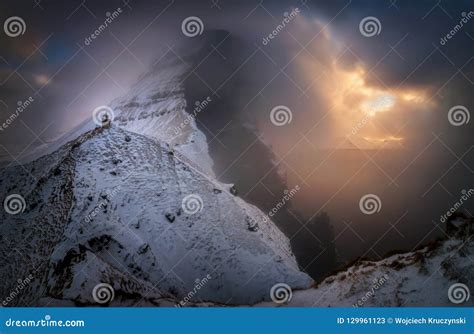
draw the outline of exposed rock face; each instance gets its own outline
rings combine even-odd
[[[17,280],[33,274],[34,280],[7,305],[61,305],[65,303],[80,305],[95,304],[92,292],[97,283],[109,283],[115,291],[115,298],[110,305],[159,304],[164,297],[177,302],[193,290],[197,280],[209,274],[212,278],[197,294],[194,301],[200,300],[231,305],[250,304],[269,299],[269,291],[275,283],[284,282],[295,288],[308,288],[312,280],[299,270],[291,251],[288,239],[270,222],[264,222],[264,213],[225,190],[229,185],[217,182],[198,168],[187,163],[180,153],[170,154],[169,146],[143,136],[128,132],[113,125],[108,128],[95,129],[68,143],[55,152],[25,165],[12,167],[1,171],[0,193],[5,194],[19,194],[25,198],[25,212],[14,215],[1,211],[0,276],[1,281],[0,296],[9,296],[18,284]],[[248,216],[259,225],[258,230],[248,230]]]

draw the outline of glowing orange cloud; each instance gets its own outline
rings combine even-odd
[[[326,64],[316,61],[314,56],[302,55],[298,60],[300,65],[309,76],[315,73],[323,73],[323,80],[319,80],[312,88],[312,93],[323,100],[331,121],[331,137],[326,144],[330,146],[340,142],[340,137],[349,138],[353,142],[361,141],[373,147],[393,147],[389,143],[402,143],[407,134],[403,132],[403,126],[409,119],[411,113],[431,110],[434,102],[429,100],[429,88],[418,88],[408,87],[393,88],[386,85],[378,79],[369,81],[369,79],[374,79],[373,73],[367,70],[366,65],[362,64],[347,68],[338,62],[335,54],[328,45],[335,44],[328,39],[325,44],[325,49],[315,46],[312,54],[324,53],[324,57],[332,57],[333,61]],[[324,38],[329,38],[330,34],[326,34]],[[311,82],[311,77],[306,79]]]

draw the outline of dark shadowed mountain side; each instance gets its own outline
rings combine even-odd
[[[209,153],[213,161],[213,169],[219,181],[235,184],[239,195],[247,201],[256,205],[265,212],[270,212],[282,199],[289,190],[287,183],[284,167],[265,142],[263,136],[255,126],[257,115],[268,111],[252,109],[249,104],[256,96],[256,92],[266,85],[268,78],[263,73],[273,73],[275,66],[267,57],[245,41],[227,31],[218,30],[207,32],[189,42],[198,47],[185,49],[197,50],[190,55],[184,51],[185,59],[190,62],[190,71],[185,77],[184,85],[187,104],[187,112],[196,116],[196,125],[206,136],[208,140]],[[301,268],[316,279],[320,279],[336,268],[334,252],[326,250],[318,235],[330,234],[331,226],[322,224],[312,227],[311,231],[302,225],[307,221],[293,210],[290,200],[271,217],[283,232],[290,238],[293,250]],[[194,112],[196,101],[201,101],[211,96],[211,101],[197,113]]]

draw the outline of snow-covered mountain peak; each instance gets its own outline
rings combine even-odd
[[[144,73],[132,87],[129,92],[111,102],[110,106],[115,112],[115,124],[127,130],[138,133],[171,145],[178,151],[184,154],[205,172],[210,175],[214,175],[212,168],[213,162],[209,155],[206,137],[197,127],[195,116],[186,112],[186,101],[184,89],[184,81],[189,74],[192,65],[176,55],[173,51],[170,51],[156,61],[148,72]],[[209,97],[204,97],[198,103],[205,101]]]
[[[151,304],[164,297],[180,300],[194,288],[196,280],[208,275],[212,277],[195,298],[216,303],[249,304],[268,299],[271,287],[278,282],[284,282],[295,288],[306,288],[312,280],[299,270],[291,251],[288,239],[270,222],[266,222],[264,214],[231,193],[228,185],[217,182],[197,168],[187,163],[185,158],[164,143],[112,126],[108,128],[97,128],[62,147],[57,151],[22,167],[17,166],[3,170],[0,185],[2,193],[15,193],[24,196],[26,206],[23,213],[14,216],[2,211],[0,258],[2,268],[3,296],[14,287],[17,279],[33,273],[35,280],[15,303],[19,305],[29,304],[38,305],[50,300],[55,305],[65,301],[81,304],[94,304],[91,292],[98,283],[109,283],[115,290],[115,305],[125,305],[141,302]]]

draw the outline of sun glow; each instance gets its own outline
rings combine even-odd
[[[363,139],[372,146],[389,148],[388,147],[400,148],[405,137],[399,131],[412,112],[430,108],[425,91],[413,88],[390,88],[378,80],[373,81],[369,84],[368,78],[371,74],[361,67],[349,70],[340,68],[337,63],[333,63],[333,68],[328,80],[316,87],[318,95],[327,96],[333,121],[333,132],[335,137],[350,137]]]
[[[413,86],[403,85],[399,86],[378,72],[378,67],[372,68],[370,64],[366,65],[361,60],[352,50],[346,51],[338,42],[333,34],[321,36],[310,49],[311,56],[304,52],[296,58],[303,76],[306,80],[305,86],[308,97],[314,100],[314,114],[318,117],[322,114],[325,118],[317,120],[317,124],[321,124],[318,132],[315,136],[315,141],[322,147],[337,147],[342,138],[350,137],[351,141],[367,147],[391,147],[386,143],[391,143],[398,147],[414,134],[409,132],[411,128],[406,126],[409,121],[422,117],[421,113],[428,112],[436,107],[435,102],[430,98],[433,94],[430,86]]]
[[[374,116],[380,112],[385,112],[391,110],[395,104],[396,98],[389,94],[384,94],[386,95],[381,95],[374,98],[370,100],[366,100],[361,103],[361,109],[370,116]]]

